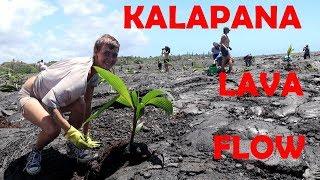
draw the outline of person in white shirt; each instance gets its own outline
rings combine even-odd
[[[47,67],[44,62],[45,61],[41,60],[37,62],[35,66],[36,66],[36,67],[39,72],[43,71],[47,69]]]
[[[42,59],[39,63],[39,70],[42,71],[46,70],[47,68],[47,67]]]
[[[91,114],[91,104],[94,87],[98,86],[99,77],[93,66],[98,66],[105,69],[110,70],[116,63],[120,45],[118,41],[112,36],[105,34],[95,42],[93,54],[93,58],[77,58],[60,61],[48,67],[45,71],[41,71],[38,75],[30,78],[24,84],[19,92],[18,99],[18,103],[24,118],[42,129],[34,146],[28,156],[25,169],[30,175],[34,175],[40,172],[41,155],[41,151],[44,147],[55,139],[60,133],[62,128],[67,139],[67,144],[68,154],[80,160],[85,160],[89,157],[85,149],[100,147],[100,143],[91,139],[89,135],[89,124],[84,125],[83,132],[78,131],[82,124]],[[71,112],[68,120],[63,117],[62,112]]]

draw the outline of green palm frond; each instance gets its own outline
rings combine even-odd
[[[160,108],[164,110],[168,115],[171,115],[173,112],[173,106],[171,102],[167,99],[163,97],[157,97],[155,98],[154,98],[150,100],[146,103],[146,107],[148,105],[152,105],[158,108]]]
[[[94,67],[99,74],[101,78],[102,78],[108,82],[112,87],[115,90],[124,98],[131,107],[133,107],[133,103],[131,99],[131,97],[127,88],[127,87],[121,78],[115,75],[109,71],[99,67],[95,66]]]

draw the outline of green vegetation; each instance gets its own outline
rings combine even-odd
[[[205,69],[203,65],[201,64],[195,63],[197,62],[192,62],[193,72],[199,71],[202,72],[200,71],[205,71]]]
[[[292,61],[292,57],[291,56],[294,50],[292,46],[293,45],[290,45],[287,51],[287,53],[285,57],[282,59],[287,62],[288,62],[288,63]]]
[[[102,79],[110,84],[113,88],[113,89],[117,91],[119,95],[108,101],[100,108],[95,112],[86,120],[84,124],[87,123],[100,116],[100,114],[106,110],[115,102],[117,102],[123,105],[132,109],[133,111],[132,128],[130,142],[129,146],[131,151],[132,145],[134,142],[134,138],[135,134],[139,132],[143,126],[143,122],[139,119],[143,116],[145,108],[148,106],[153,106],[162,109],[169,115],[173,113],[173,107],[171,102],[165,96],[165,92],[161,90],[156,89],[151,91],[144,96],[140,98],[138,92],[134,91],[129,91],[123,80],[119,77],[104,69],[98,67],[94,67],[97,71]]]
[[[29,74],[33,74],[38,72],[36,68],[32,65],[21,62],[6,62],[0,65],[0,91],[6,92],[10,92],[18,90],[20,86],[21,86],[23,82],[25,77]]]
[[[294,49],[293,50],[292,45],[290,45],[287,51],[287,56],[289,56],[290,57]]]
[[[28,74],[37,73],[38,71],[35,67],[35,66],[31,64],[27,64],[22,62],[6,62],[1,65],[2,68],[6,68],[10,70],[16,74]]]

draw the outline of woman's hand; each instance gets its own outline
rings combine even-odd
[[[94,146],[89,144],[90,143],[87,143],[85,138],[83,134],[75,128],[72,125],[67,132],[65,136],[68,140],[72,142],[75,146],[82,149],[95,148]]]
[[[89,134],[89,132],[85,137],[87,143],[91,146],[95,148],[97,148],[101,146],[103,144],[100,142],[92,140]]]

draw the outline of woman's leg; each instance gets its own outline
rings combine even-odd
[[[231,58],[229,55],[227,56],[222,58],[221,71],[224,72],[225,72],[225,66],[230,62]]]
[[[43,107],[38,100],[34,98],[30,98],[25,104],[22,108],[23,108],[23,117],[31,122],[37,126],[41,128],[41,130],[42,130],[38,136],[38,138],[36,144],[34,148],[38,150],[42,150],[45,146],[51,142],[60,134],[61,130],[61,128],[57,125],[49,114]]]

